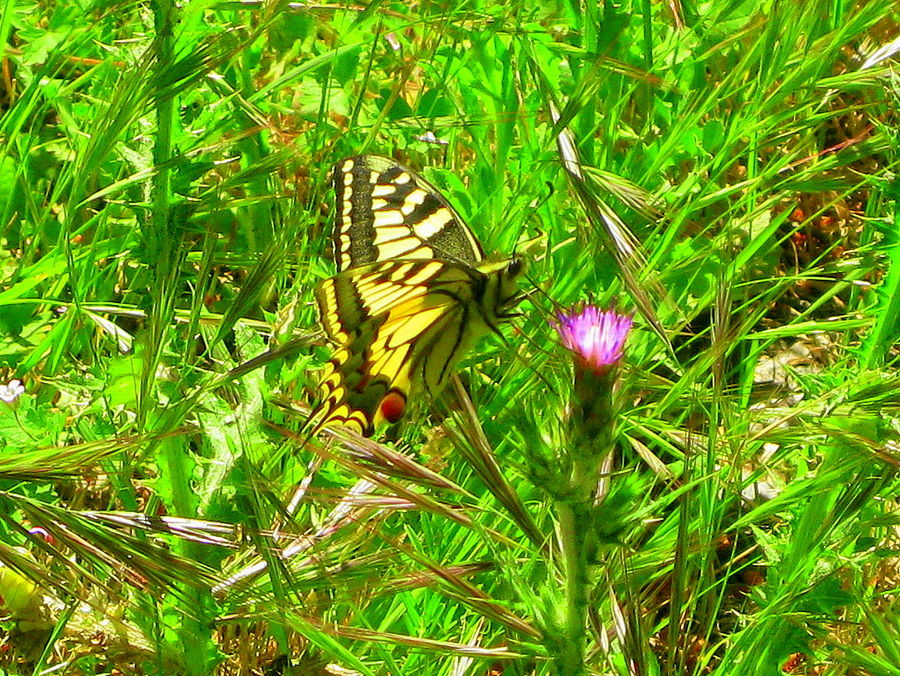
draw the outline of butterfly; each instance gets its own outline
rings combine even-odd
[[[368,437],[384,423],[396,423],[404,416],[409,401],[424,394],[436,397],[448,382],[456,363],[483,333],[498,332],[498,324],[516,314],[512,311],[521,299],[517,283],[526,268],[524,259],[517,256],[503,260],[487,260],[480,243],[455,210],[435,187],[400,164],[382,157],[365,155],[348,158],[333,168],[336,214],[332,240],[338,273],[316,285],[315,293],[321,325],[335,348],[322,373],[315,431],[327,424],[338,423]]]

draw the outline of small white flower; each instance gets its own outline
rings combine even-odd
[[[20,380],[15,379],[10,381],[7,385],[0,385],[0,400],[10,404],[14,403],[25,391],[25,389]]]
[[[449,141],[442,139],[438,138],[431,130],[427,130],[424,134],[414,137],[415,139],[423,142],[436,144],[441,145],[448,145]]]
[[[395,51],[399,51],[402,46],[396,35],[392,32],[385,35],[385,39],[391,48]]]

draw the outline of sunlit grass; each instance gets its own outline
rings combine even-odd
[[[889,2],[564,4],[310,5],[109,4],[88,8],[6,3],[0,24],[6,47],[0,105],[0,485],[4,669],[28,674],[69,661],[65,673],[328,673],[327,665],[373,674],[551,674],[558,654],[563,572],[552,496],[536,463],[560,450],[572,373],[551,323],[555,310],[588,300],[636,312],[621,374],[615,456],[584,583],[589,596],[585,674],[897,673],[900,626],[896,611],[898,455],[896,137],[898,12]],[[529,268],[534,288],[502,340],[487,336],[460,365],[461,382],[437,402],[413,401],[410,423],[370,442],[327,431],[310,440],[302,432],[328,347],[317,330],[312,289],[334,271],[328,248],[331,165],[359,152],[390,156],[422,173],[450,199],[489,251],[508,256],[524,239],[541,235],[546,247]]]

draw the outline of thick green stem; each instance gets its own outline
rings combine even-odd
[[[563,640],[560,653],[557,657],[558,673],[562,676],[579,676],[584,673],[584,659],[586,614],[588,593],[586,555],[582,527],[584,518],[578,513],[583,511],[570,502],[562,502],[557,507],[564,567],[564,575],[565,605],[563,617]]]
[[[175,7],[172,0],[157,0],[152,3],[156,36],[152,46],[157,90],[155,101],[156,128],[153,150],[154,173],[152,177],[151,192],[152,209],[148,221],[144,224],[143,233],[147,259],[154,276],[154,283],[150,288],[152,304],[147,323],[145,362],[139,390],[138,424],[141,429],[147,422],[148,413],[153,407],[153,394],[158,366],[163,352],[165,340],[173,310],[172,304],[174,297],[171,281],[173,274],[172,262],[175,255],[170,229],[171,187],[170,163],[172,152],[172,138],[175,101],[171,96],[163,95],[163,84],[174,60],[173,47],[173,28]]]
[[[572,447],[569,454],[570,466],[565,494],[556,505],[562,554],[564,582],[564,607],[561,617],[560,641],[555,652],[556,672],[562,676],[581,676],[585,673],[584,658],[587,641],[587,612],[591,589],[588,561],[596,546],[593,518],[595,498],[601,465],[609,456],[613,440],[614,410],[612,403],[612,379],[583,372],[576,372],[575,397],[572,404]]]

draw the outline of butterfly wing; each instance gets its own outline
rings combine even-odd
[[[446,199],[430,183],[389,159],[373,156],[356,156],[335,165],[333,176],[336,198],[336,222],[333,242],[338,274],[320,283],[315,292],[322,326],[337,348],[323,371],[316,427],[337,421],[369,436],[381,421],[396,422],[404,415],[407,399],[423,391],[436,395],[444,387],[455,363],[477,337],[505,318],[518,297],[515,281],[523,269],[518,258],[496,264],[485,260],[481,245]]]
[[[443,389],[457,360],[489,326],[481,310],[487,290],[492,286],[484,275],[473,268],[436,260],[401,260],[381,262],[349,270],[321,282],[315,291],[323,328],[338,347],[325,368],[320,386],[322,391],[317,427],[336,422],[352,428],[364,435],[370,435],[382,421],[395,422],[403,415],[407,399],[424,390],[434,397]]]
[[[336,164],[333,171],[337,217],[333,238],[334,254],[339,272],[370,263],[395,259],[437,259],[474,265],[485,259],[481,245],[450,204],[435,187],[408,169],[386,158],[375,156],[355,156]]]

